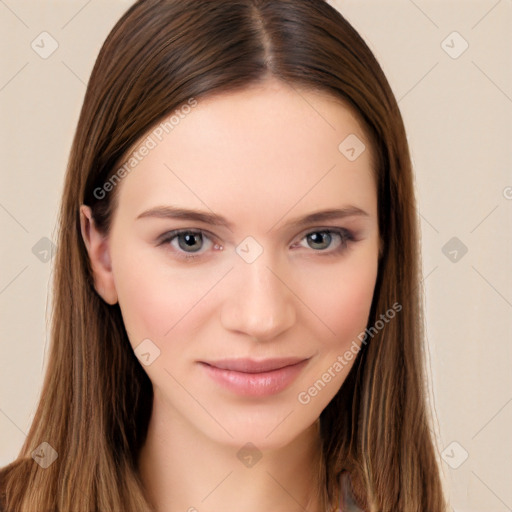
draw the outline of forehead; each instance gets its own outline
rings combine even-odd
[[[225,93],[197,100],[196,105],[174,119],[174,124],[160,125],[150,130],[128,154],[128,159],[134,150],[139,152],[137,164],[121,179],[118,205],[119,215],[134,218],[146,208],[170,204],[217,211],[234,221],[241,211],[257,211],[259,219],[270,225],[277,217],[297,205],[295,212],[323,207],[338,207],[359,202],[371,210],[374,206],[375,190],[371,151],[362,126],[351,110],[340,101],[324,93],[307,91],[275,82],[235,92]],[[359,142],[367,147],[355,160],[347,158],[345,140],[349,146]],[[151,149],[141,151],[144,145]]]

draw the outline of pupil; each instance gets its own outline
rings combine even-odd
[[[183,237],[185,241],[186,247],[184,247],[190,249],[190,248],[194,249],[194,245],[195,239],[196,237],[200,237],[200,234],[184,234]],[[199,247],[195,248],[198,250],[201,248]]]
[[[314,244],[322,244],[322,240],[326,238],[324,237],[328,237],[327,244],[327,246],[330,238],[330,234],[326,233],[315,233],[310,236]]]

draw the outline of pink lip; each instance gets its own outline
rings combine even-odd
[[[264,396],[278,393],[290,385],[307,363],[309,359],[295,358],[285,358],[281,359],[270,359],[259,361],[247,359],[227,359],[209,362],[200,362],[210,377],[214,380],[228,389],[240,395],[257,396]]]

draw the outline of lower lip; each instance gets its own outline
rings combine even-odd
[[[299,363],[275,370],[259,373],[248,373],[217,368],[204,363],[200,363],[212,379],[231,391],[240,395],[260,397],[276,394],[282,391],[292,383],[309,360],[305,360]]]

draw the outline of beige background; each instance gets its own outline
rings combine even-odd
[[[455,511],[512,511],[512,268],[512,151],[512,0],[450,1],[405,0],[391,1],[331,0],[368,42],[387,75],[403,112],[414,161],[422,227],[428,339],[432,394],[438,424],[439,450],[443,455],[443,472]],[[0,466],[14,459],[23,442],[34,413],[42,381],[48,342],[46,316],[50,298],[51,246],[67,157],[90,71],[104,38],[131,1],[93,0],[51,2],[0,0],[0,33],[2,53],[0,72],[1,151],[0,226],[2,238],[0,288],[1,333],[0,338]],[[45,37],[45,50],[51,49],[49,36],[39,36],[45,30],[58,42],[58,49],[45,60],[30,47]]]

